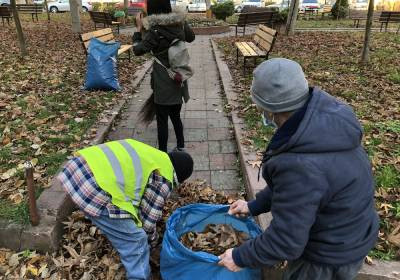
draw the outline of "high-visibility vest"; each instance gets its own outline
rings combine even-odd
[[[168,154],[152,147],[148,145],[132,139],[113,141],[79,150],[76,154],[84,158],[93,174],[96,182],[104,191],[111,195],[111,203],[128,212],[132,215],[138,226],[142,226],[138,213],[138,207],[145,190],[150,174],[156,169],[162,176],[172,183],[173,181],[173,166]]]

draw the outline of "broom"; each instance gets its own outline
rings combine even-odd
[[[146,125],[147,126],[151,125],[150,124],[154,119],[156,115],[156,106],[154,102],[154,92],[146,101],[141,109],[139,113],[139,121]]]

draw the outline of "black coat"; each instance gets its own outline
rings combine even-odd
[[[143,25],[145,30],[142,34],[138,32],[134,33],[133,40],[133,50],[136,55],[141,55],[150,52],[155,56],[167,67],[169,67],[168,58],[168,49],[171,43],[175,39],[179,39],[186,42],[193,42],[195,38],[193,31],[185,21],[185,15],[180,13],[171,13],[169,14],[162,14],[149,16],[143,19]],[[186,103],[189,99],[188,86],[186,81],[182,87],[174,82],[169,76],[165,68],[154,62],[151,78],[151,87],[154,93],[154,100],[155,104],[168,105],[182,104],[184,99]]]

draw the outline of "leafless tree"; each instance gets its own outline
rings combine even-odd
[[[17,34],[18,39],[21,52],[21,54],[23,57],[27,55],[26,43],[20,20],[18,10],[17,12],[16,4],[16,0],[10,0],[10,5],[15,23]]]
[[[365,64],[369,61],[369,47],[371,34],[371,30],[373,18],[374,8],[374,0],[369,0],[368,12],[367,17],[367,21],[366,25],[365,32],[364,44],[362,53],[361,62]]]
[[[297,19],[299,3],[299,0],[293,0],[290,2],[290,6],[287,20],[285,33],[287,36],[295,34],[294,33],[295,27]]]

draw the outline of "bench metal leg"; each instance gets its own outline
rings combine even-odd
[[[400,30],[400,23],[399,26],[396,32],[396,34],[398,34]]]
[[[246,73],[246,57],[244,57],[243,64],[243,75],[247,74]]]
[[[243,36],[245,36],[246,25],[244,25],[243,30]]]
[[[235,29],[235,37],[237,37],[238,30],[238,26],[236,24]]]
[[[131,48],[128,52],[129,63],[130,61],[131,63],[131,50],[132,52]]]
[[[238,63],[239,55],[239,50],[240,49],[236,48],[236,63]]]
[[[386,22],[385,27],[385,32],[387,32],[388,24],[390,22]]]

